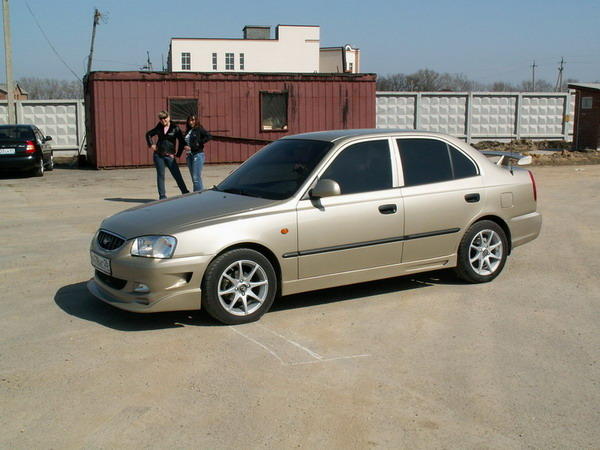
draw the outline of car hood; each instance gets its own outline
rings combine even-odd
[[[192,225],[198,224],[213,219],[220,218],[262,208],[274,203],[274,200],[232,194],[211,190],[206,190],[135,207],[121,212],[105,219],[100,227],[129,239],[144,235],[169,235],[188,228]]]

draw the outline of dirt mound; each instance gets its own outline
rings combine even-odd
[[[542,141],[520,140],[516,140],[506,143],[494,141],[482,141],[471,145],[478,150],[486,150],[515,152],[527,155],[531,155],[533,159],[533,165],[573,165],[600,164],[600,152],[592,150],[576,151],[571,151],[572,143],[564,141]]]

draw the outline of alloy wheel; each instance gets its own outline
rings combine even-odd
[[[475,235],[470,244],[469,249],[469,262],[472,268],[478,275],[485,276],[493,274],[497,270],[501,263],[503,254],[503,247],[501,238],[494,230],[484,229]]]
[[[237,260],[226,268],[221,275],[218,282],[218,298],[221,305],[225,310],[231,314],[238,316],[246,316],[251,314],[258,310],[267,298],[269,290],[269,283],[267,275],[265,271],[260,264],[250,260]]]

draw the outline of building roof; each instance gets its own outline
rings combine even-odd
[[[600,91],[600,83],[569,83],[567,88],[574,89],[583,89],[596,90]]]
[[[16,89],[18,89],[22,94],[26,95],[28,94],[18,83],[14,83]],[[0,83],[0,92],[7,93],[7,87],[6,83]]]

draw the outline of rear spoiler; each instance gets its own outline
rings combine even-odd
[[[511,165],[511,160],[515,160],[519,166],[528,165],[532,163],[532,157],[528,155],[529,156],[524,156],[519,153],[506,152],[498,151],[481,151],[485,156],[490,157],[499,157],[498,162],[497,160],[496,165],[501,166],[507,166]]]

